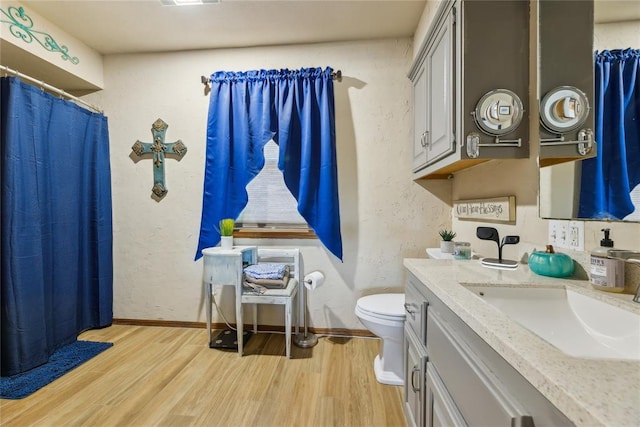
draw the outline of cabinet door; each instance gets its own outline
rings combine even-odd
[[[420,344],[411,330],[405,326],[404,349],[404,360],[403,360],[405,379],[405,389],[404,398],[405,414],[408,426],[413,427],[424,427],[424,409],[425,403],[424,382],[427,356],[424,346]]]
[[[455,403],[456,408],[464,415],[464,419],[471,425],[504,426],[533,426],[532,418],[524,408],[512,391],[505,387],[495,374],[474,351],[468,342],[453,324],[445,319],[442,311],[435,308],[429,309],[427,322],[428,324],[427,347],[429,351],[430,362],[437,371],[438,379],[446,386],[447,394]]]
[[[423,61],[413,81],[414,121],[413,168],[414,172],[427,165],[426,137],[427,125],[427,114],[426,110],[427,104],[427,86],[426,66]]]
[[[427,363],[426,376],[426,425],[429,427],[461,427],[468,426],[445,387],[431,363]]]
[[[594,65],[594,1],[571,2],[559,1],[541,1],[538,6],[539,16],[539,96],[542,101],[554,89],[567,86],[575,87],[584,94],[592,106],[587,112],[585,122],[576,128],[560,132],[547,129],[542,118],[540,124],[540,142],[539,163],[541,167],[569,161],[594,157],[598,154],[595,145],[586,155],[581,155],[578,149],[579,134],[581,129],[595,130]],[[564,31],[567,16],[571,16],[571,21],[581,23],[569,32]],[[568,118],[565,123],[571,123]],[[568,101],[572,98],[567,96]]]
[[[454,123],[454,83],[455,79],[454,70],[454,38],[455,8],[452,8],[442,25],[437,31],[433,42],[427,51],[426,59],[427,93],[427,131],[426,136],[427,162],[429,165],[455,151],[455,137],[453,129]]]

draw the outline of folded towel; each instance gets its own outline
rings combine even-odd
[[[271,279],[278,280],[283,278],[286,270],[288,270],[288,265],[284,264],[266,263],[260,263],[256,264],[250,265],[244,268],[244,272],[246,276],[251,277],[255,279]]]
[[[281,279],[257,279],[250,276],[246,274],[244,276],[246,283],[254,284],[268,288],[273,289],[283,289],[287,287],[289,279],[289,271],[288,265],[283,276]]]

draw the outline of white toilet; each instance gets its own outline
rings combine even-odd
[[[371,295],[359,298],[355,309],[355,313],[366,328],[381,339],[381,349],[374,361],[374,371],[378,382],[391,385],[404,385],[403,358],[403,329],[405,317],[404,303],[406,295],[398,293]]]

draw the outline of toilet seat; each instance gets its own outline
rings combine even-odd
[[[404,306],[405,294],[395,293],[397,294],[379,294],[362,297],[357,301],[356,312],[360,317],[390,321],[391,322],[404,322],[405,316]]]

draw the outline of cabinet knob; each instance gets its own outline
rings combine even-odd
[[[404,303],[404,307],[407,313],[413,316],[416,312],[416,310],[410,307],[412,306],[407,303]]]

